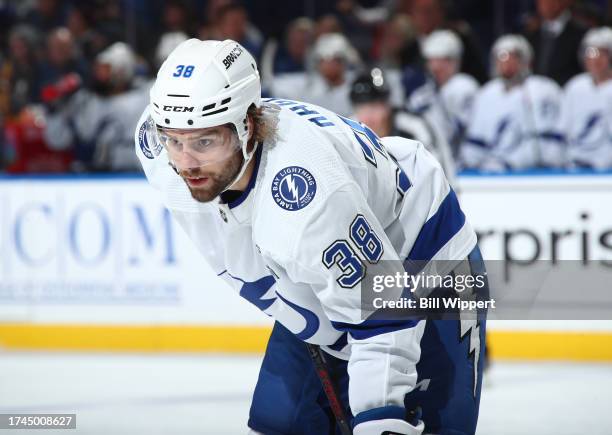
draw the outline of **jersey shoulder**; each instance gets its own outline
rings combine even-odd
[[[525,81],[524,85],[530,93],[537,94],[549,94],[554,93],[558,94],[561,93],[561,87],[553,80],[547,77],[542,76],[538,75],[530,75]]]
[[[477,92],[475,98],[475,105],[484,105],[491,104],[503,98],[505,93],[503,84],[501,80],[496,78],[491,80],[481,87]]]
[[[489,81],[482,86],[479,91],[479,95],[490,96],[494,95],[498,95],[502,93],[504,89],[504,86],[502,80],[498,78],[496,78]]]
[[[587,106],[595,102],[590,97],[592,96],[597,99],[603,96],[607,98],[612,94],[612,79],[596,85],[589,74],[585,72],[574,77],[565,85],[564,90],[565,95],[573,99],[577,103],[581,103]]]
[[[583,92],[592,88],[592,80],[588,73],[582,73],[573,77],[568,81],[564,87],[564,93],[569,94],[576,92]]]
[[[253,236],[256,243],[267,251],[284,258],[292,255],[295,243],[300,237],[308,223],[323,213],[331,195],[338,190],[355,182],[337,147],[346,146],[347,137],[341,120],[337,115],[315,105],[286,100],[275,100],[282,104],[278,113],[277,133],[275,139],[263,144],[253,211]]]
[[[603,83],[599,86],[601,90],[602,95],[603,95],[607,98],[609,98],[612,94],[612,80],[608,80],[604,83]]]
[[[471,76],[467,74],[461,73],[457,73],[451,78],[447,84],[448,88],[456,92],[460,92],[467,93],[475,92],[479,87],[478,82]]]

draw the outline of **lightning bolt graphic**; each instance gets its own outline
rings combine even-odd
[[[480,354],[480,326],[475,318],[470,320],[460,320],[461,337],[462,341],[469,332],[469,354],[474,354],[474,375],[473,390],[474,398],[476,395],[477,379]]]
[[[292,175],[288,175],[285,179],[289,190],[293,196],[296,202],[299,198],[299,191],[295,183]]]

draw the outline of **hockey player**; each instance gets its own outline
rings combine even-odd
[[[351,106],[349,97],[350,87],[354,75],[352,68],[359,63],[359,55],[344,35],[335,33],[321,35],[317,40],[313,48],[312,56],[315,64],[314,71],[307,73],[296,73],[277,76],[271,82],[271,91],[273,95],[322,105],[344,116],[349,116],[351,112]]]
[[[454,127],[453,131],[455,136],[446,138],[449,143],[461,138],[469,121],[474,97],[479,87],[478,82],[472,77],[464,73],[459,72],[463,49],[461,41],[451,30],[438,30],[431,33],[424,41],[422,50],[427,63],[427,68],[434,80],[438,90],[437,95],[444,113]]]
[[[136,58],[130,47],[122,42],[116,42],[97,55],[94,69],[92,89],[82,88],[67,96],[58,98],[48,104],[47,124],[45,136],[51,147],[60,150],[73,149],[75,156],[73,171],[134,171],[139,169],[140,165],[133,152],[133,129],[138,121],[138,114],[142,107],[146,106],[148,87],[135,85],[134,80],[136,65]]]
[[[568,82],[565,88],[563,108],[563,125],[566,129],[566,138],[568,142],[568,158],[570,166],[603,169],[612,168],[612,130],[610,126],[612,119],[612,28],[601,27],[589,30],[583,40],[581,55],[587,72],[577,75]]]
[[[532,50],[525,38],[518,35],[505,35],[498,39],[491,50],[495,68],[496,78],[487,83],[478,93],[474,103],[472,118],[462,145],[461,156],[463,163],[466,167],[497,171],[509,169],[524,169],[542,166],[549,167],[559,167],[565,163],[565,147],[560,124],[560,113],[561,91],[558,85],[548,78],[529,74],[532,57]]]
[[[422,116],[402,109],[393,107],[390,102],[390,91],[386,76],[378,67],[358,76],[352,84],[350,96],[354,111],[354,119],[370,127],[379,137],[398,136],[415,140],[422,143],[429,152],[433,154],[443,167],[446,177],[452,182],[455,176],[455,168],[451,149],[446,139],[441,131],[430,123]]]
[[[253,434],[336,434],[330,408],[304,342],[320,345],[338,383],[341,403],[352,422],[354,435],[445,433],[474,434],[478,413],[484,345],[485,319],[435,321],[410,319],[394,320],[362,318],[361,299],[365,269],[399,260],[446,260],[476,268],[480,262],[475,236],[435,159],[419,143],[399,138],[379,139],[369,128],[315,105],[280,99],[260,100],[260,78],[253,57],[235,41],[203,41],[192,39],[178,46],[161,67],[135,135],[136,151],[150,183],[157,189],[177,222],[182,226],[219,277],[276,321],[267,347],[252,402],[248,424]]]

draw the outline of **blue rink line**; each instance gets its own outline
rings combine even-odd
[[[497,178],[512,177],[561,177],[600,176],[612,176],[612,169],[599,171],[597,170],[580,168],[571,170],[561,169],[534,169],[500,172],[492,172],[472,170],[465,170],[458,173],[459,178],[466,178],[493,177]],[[0,172],[0,182],[5,181],[102,181],[131,180],[144,180],[146,179],[143,173],[136,172],[132,173],[103,173],[81,174],[9,174]]]

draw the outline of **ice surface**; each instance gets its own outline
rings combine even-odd
[[[86,354],[26,352],[0,352],[0,413],[19,412],[48,413],[77,413],[77,428],[69,434],[107,435],[118,434],[135,435],[246,434],[246,424],[252,392],[262,356],[110,354]],[[612,435],[612,365],[599,364],[512,362],[495,362],[488,374],[482,398],[478,435],[574,435],[579,434]],[[68,435],[66,431],[44,430],[45,434]],[[19,430],[20,435],[42,432]]]

